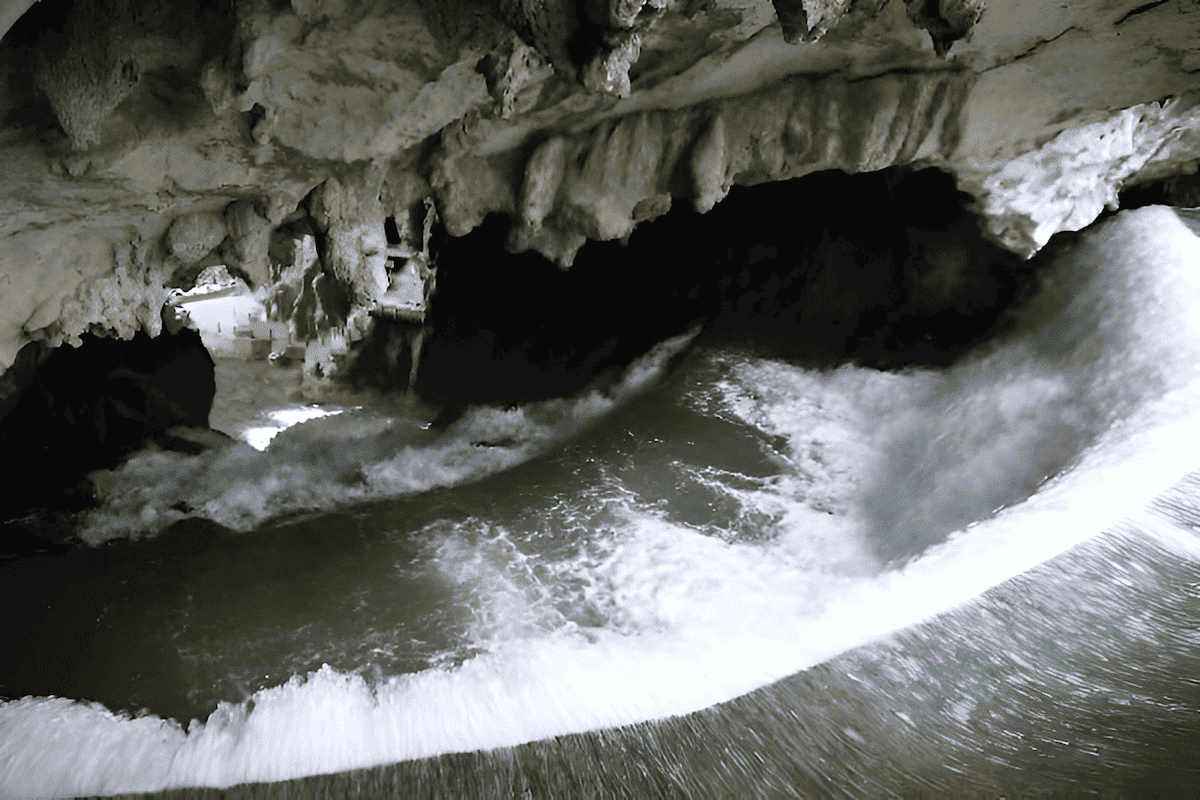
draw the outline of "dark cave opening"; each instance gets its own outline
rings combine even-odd
[[[28,375],[28,384],[0,421],[0,449],[12,456],[15,467],[0,505],[0,523],[35,508],[65,513],[87,507],[92,501],[91,485],[84,476],[91,470],[114,467],[127,454],[147,445],[194,453],[207,446],[191,432],[206,430],[215,391],[214,363],[195,330],[186,329],[152,338],[141,330],[129,341],[84,333],[80,347],[62,346],[52,352]]]
[[[1174,175],[1162,179],[1138,183],[1124,188],[1119,194],[1119,207],[1123,209],[1133,209],[1153,205],[1165,205],[1186,208],[1194,208],[1200,206],[1200,175],[1193,173]]]
[[[514,404],[572,393],[617,370],[664,339],[702,323],[706,340],[739,346],[813,368],[832,368],[847,362],[880,369],[947,366],[987,336],[1034,266],[983,239],[977,221],[950,176],[937,170],[892,169],[852,176],[833,170],[789,181],[734,188],[726,200],[703,216],[683,204],[638,228],[626,242],[588,242],[569,271],[560,270],[536,253],[511,254],[503,249],[510,221],[495,214],[466,237],[441,237],[435,247],[440,273],[416,389],[423,400],[452,410],[475,404]],[[388,344],[402,325],[380,320],[371,336],[356,345],[343,382],[357,389],[404,387],[410,363]]]

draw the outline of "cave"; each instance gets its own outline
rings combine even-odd
[[[0,500],[0,796],[556,797],[1191,796],[1200,780],[1197,620],[1200,405],[1200,96],[1194,47],[1200,16],[1186,3],[1084,3],[1036,14],[1017,0],[816,4],[779,0],[590,0],[586,2],[282,0],[165,3],[160,0],[16,0],[0,8],[0,448],[12,467]]]
[[[936,170],[893,170],[856,175],[830,171],[788,181],[734,188],[728,201],[705,215],[680,207],[640,226],[627,240],[595,243],[580,252],[569,270],[561,270],[535,253],[509,254],[504,246],[511,220],[496,214],[465,237],[444,237],[436,252],[439,265],[438,292],[416,386],[419,396],[440,405],[513,404],[573,394],[607,371],[618,370],[662,340],[700,324],[710,337],[723,337],[820,369],[852,362],[879,369],[898,369],[916,364],[945,366],[985,336],[1035,267],[986,240],[949,176]],[[410,362],[386,358],[389,325],[384,325],[357,345],[343,379],[350,386],[404,387]],[[881,221],[865,236],[846,218],[852,215]],[[825,304],[845,305],[845,319],[824,313]],[[794,225],[794,235],[780,239],[777,231]],[[935,269],[950,269],[941,285]],[[946,258],[963,260],[960,267],[946,266]]]
[[[983,238],[981,222],[945,172],[893,168],[854,176],[831,170],[802,178],[733,189],[728,200],[704,216],[689,208],[675,209],[644,225],[626,240],[597,243],[580,253],[567,271],[533,253],[510,253],[504,247],[510,220],[497,214],[468,235],[454,238],[437,229],[438,295],[416,371],[410,349],[400,346],[411,324],[382,317],[347,351],[343,368],[322,387],[326,399],[340,393],[395,403],[417,400],[437,409],[435,423],[443,428],[475,405],[509,407],[566,396],[615,380],[630,363],[668,337],[703,329],[702,341],[734,346],[822,371],[849,364],[893,372],[917,366],[944,368],[1004,327],[1000,316],[1027,288],[1040,262],[1023,260]],[[37,456],[6,514],[12,519],[52,519],[64,508],[80,509],[94,501],[86,473],[116,467],[130,452],[149,446],[194,454],[237,432],[209,428],[216,387],[214,363],[195,327],[152,338],[141,332],[128,342],[87,333],[78,348],[26,345],[23,384],[0,428],[6,446]],[[291,400],[304,392],[295,369],[253,374],[224,354],[223,384],[245,379],[278,385]],[[315,231],[310,217],[299,212],[270,232],[275,262],[281,265],[295,258],[292,244]],[[278,267],[266,317],[286,323],[307,296],[284,279]],[[235,275],[201,266],[171,280],[181,290],[205,283],[204,270],[230,282]],[[322,304],[344,319],[348,311],[345,295]],[[394,217],[384,221],[390,246],[402,242]],[[879,220],[865,236],[851,219]],[[805,221],[784,239],[776,233],[792,225],[798,212]],[[305,287],[321,269],[316,262],[303,270]],[[297,342],[316,329],[296,324]]]

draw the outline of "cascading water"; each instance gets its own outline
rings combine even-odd
[[[1043,701],[1044,728],[1120,703],[1121,681],[1099,666],[1105,650],[1126,661],[1159,631],[1186,631],[1186,604],[1170,594],[1200,583],[1200,551],[1193,533],[1141,515],[1142,526],[1092,540],[1200,465],[1191,442],[1200,441],[1200,242],[1172,210],[1156,208],[1118,214],[1052,256],[1029,297],[1010,309],[999,336],[946,369],[812,368],[713,331],[669,337],[600,388],[507,407],[475,406],[443,426],[416,407],[349,406],[278,432],[263,451],[244,443],[196,456],[144,452],[109,475],[81,536],[104,547],[22,559],[3,566],[5,692],[27,696],[0,704],[0,795],[69,796],[278,781],[565,737],[552,744],[486,754],[408,774],[412,794],[533,794],[826,796],[1004,787],[1027,765],[1021,747],[986,750],[986,762],[962,754],[1010,739],[1034,742],[1042,723],[1006,714],[1005,691],[1020,711]],[[1196,731],[1197,697],[1177,697],[1166,666],[1162,701],[1132,692],[1125,709],[1188,708]],[[1200,649],[1193,637],[1159,642],[1163,664],[1195,663]],[[1070,626],[1070,617],[1121,626],[1122,638],[1090,640]],[[1095,755],[1119,760],[1123,751],[1096,732]],[[573,734],[674,717],[680,719],[581,738]],[[1053,784],[1109,773],[1072,766]],[[1109,577],[1129,583],[1123,596],[1097,587]],[[725,756],[703,759],[705,742],[723,742]],[[356,791],[371,795],[374,778],[359,776]],[[951,615],[887,637],[949,608]],[[1081,758],[1082,738],[1058,755]],[[1050,653],[1055,624],[1068,632]],[[1070,613],[1074,597],[1099,597]]]

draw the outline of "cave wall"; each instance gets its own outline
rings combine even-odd
[[[85,332],[131,339],[139,329],[157,336],[172,277],[224,262],[260,289],[271,281],[270,232],[304,217],[322,232],[322,270],[341,287],[359,324],[385,293],[379,267],[384,222],[399,220],[404,248],[422,248],[415,221],[429,198],[451,236],[462,236],[495,212],[509,217],[508,250],[537,252],[566,269],[588,240],[620,240],[680,202],[709,211],[736,185],[774,181],[828,169],[859,172],[906,164],[944,169],[971,198],[989,237],[1015,253],[1029,257],[1056,232],[1084,227],[1130,185],[1194,171],[1199,154],[1200,2],[1101,0],[1058,6],[1024,0],[861,1],[733,0],[520,1],[229,0],[216,4],[122,0],[98,27],[97,0],[8,0],[0,19],[0,370],[7,370],[27,342],[78,343]]]

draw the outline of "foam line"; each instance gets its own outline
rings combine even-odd
[[[193,456],[170,452],[149,452],[138,455],[96,482],[103,505],[82,522],[81,538],[93,545],[115,538],[153,534],[186,517],[203,516],[233,529],[247,531],[270,517],[291,511],[333,507],[345,503],[422,491],[438,486],[451,486],[515,466],[587,426],[659,378],[669,361],[694,339],[699,329],[664,341],[630,365],[614,388],[587,391],[576,397],[537,402],[517,409],[474,408],[440,437],[427,436],[421,420],[369,408],[349,409],[335,417],[293,425],[273,436],[264,451],[245,443]]]

